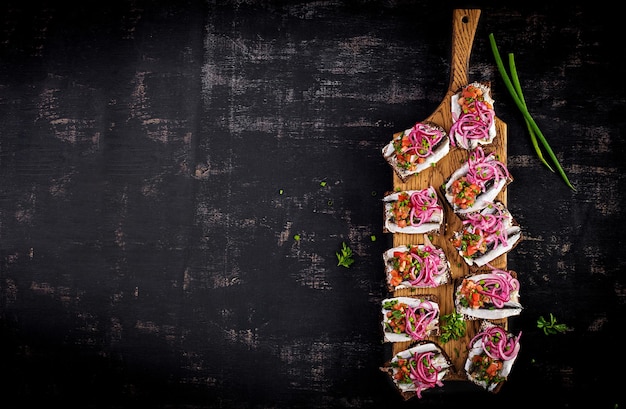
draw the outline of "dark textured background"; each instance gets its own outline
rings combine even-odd
[[[558,7],[547,2],[537,7],[521,2],[507,7],[496,2],[355,1],[279,2],[242,1],[176,2],[85,2],[71,6],[10,0],[0,5],[0,359],[2,408],[25,407],[37,403],[64,407],[243,408],[344,408],[437,407],[527,404],[572,407],[584,397],[597,400],[594,408],[624,407],[624,389],[614,386],[625,363],[620,332],[624,324],[624,195],[626,100],[622,59],[625,49],[617,14],[593,2]],[[470,64],[470,80],[491,81],[498,117],[508,124],[508,164],[515,181],[508,187],[508,206],[525,231],[525,238],[507,258],[521,280],[524,312],[508,322],[513,331],[522,331],[522,350],[508,382],[497,395],[453,385],[404,402],[379,368],[389,356],[381,338],[379,302],[388,296],[381,257],[393,239],[382,231],[382,196],[392,185],[392,174],[379,151],[393,134],[428,116],[442,100],[449,84],[452,8],[482,8]],[[487,36],[493,31],[503,57],[513,51],[529,108],[577,188],[575,192],[538,163],[521,117],[498,74]],[[546,336],[537,329],[536,320],[551,313],[571,328],[566,334]],[[355,251],[355,265],[338,268],[335,253],[344,241]]]

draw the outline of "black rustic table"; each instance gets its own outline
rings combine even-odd
[[[2,408],[22,408],[37,404],[87,408],[346,408],[490,406],[574,407],[583,399],[594,399],[594,408],[624,407],[624,389],[617,386],[625,363],[620,333],[625,321],[624,193],[626,106],[620,15],[591,2],[567,5],[486,2],[366,1],[265,2],[259,1],[158,1],[84,2],[74,5],[9,0],[0,5],[0,354]],[[380,150],[396,133],[427,117],[443,98],[449,84],[452,11],[456,8],[482,9],[469,64],[470,80],[491,82],[497,116],[508,125],[507,163],[514,180],[507,188],[509,208],[523,228],[524,240],[508,255],[507,266],[518,274],[524,311],[508,321],[511,331],[522,332],[520,356],[500,393],[491,394],[463,381],[427,391],[421,399],[403,400],[380,368],[389,357],[390,346],[382,342],[380,303],[388,294],[381,255],[393,242],[382,226],[382,197],[392,186],[393,174]],[[498,73],[487,36],[493,32],[503,57],[513,52],[528,107],[577,190],[573,191],[538,161],[523,118]],[[552,315],[569,329],[547,336],[537,326],[537,319]],[[336,263],[343,242],[354,251],[354,263],[348,269]]]

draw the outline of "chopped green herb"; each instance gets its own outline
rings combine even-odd
[[[294,240],[296,241],[300,241],[301,239],[300,235],[299,234],[295,234],[297,235],[294,235]]]
[[[445,344],[452,339],[457,340],[466,335],[466,324],[462,314],[454,312],[451,313],[441,316],[441,323],[440,327],[441,331],[440,339],[441,343]]]
[[[322,181],[321,183],[320,181],[320,186],[325,187],[327,183],[326,181]]]
[[[376,239],[377,239],[375,235],[371,235],[370,238],[372,242],[376,241]]]
[[[284,190],[282,189],[279,190],[279,195],[282,195],[284,192]]]

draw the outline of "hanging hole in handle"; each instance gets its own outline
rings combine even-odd
[[[462,19],[462,22],[466,24],[469,22],[469,18],[468,16],[464,16]]]

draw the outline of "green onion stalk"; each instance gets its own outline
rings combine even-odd
[[[558,172],[565,182],[572,190],[577,191],[572,185],[545,137],[532,117],[528,110],[523,96],[516,69],[513,54],[509,53],[509,63],[512,80],[506,71],[498,50],[493,33],[489,33],[489,38],[491,47],[496,63],[497,67],[510,94],[524,118],[535,150],[540,160],[549,170],[554,171],[554,169],[547,163],[542,154],[537,142],[537,137],[555,166]]]

